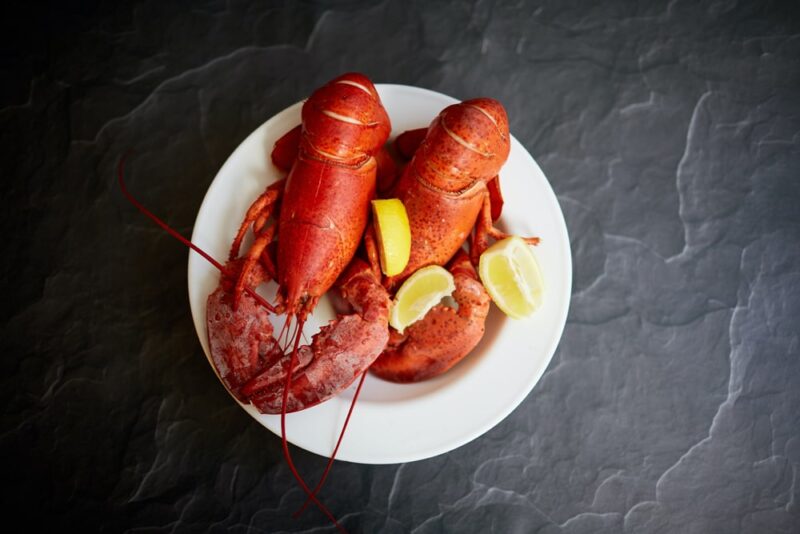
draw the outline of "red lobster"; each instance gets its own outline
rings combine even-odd
[[[364,262],[355,261],[339,281],[339,287],[357,313],[338,318],[315,335],[310,346],[298,346],[305,319],[351,261],[367,224],[370,200],[374,197],[377,165],[374,155],[382,148],[390,132],[390,122],[372,83],[363,75],[351,73],[340,76],[314,92],[302,107],[302,125],[277,142],[272,158],[280,167],[292,166],[287,178],[268,187],[251,205],[234,240],[228,264],[229,275],[223,275],[219,288],[210,295],[207,306],[209,343],[214,364],[227,387],[242,401],[251,401],[262,413],[294,412],[320,403],[346,388],[365,371],[387,343],[389,298]],[[266,310],[260,309],[244,289],[253,288],[269,278],[277,281],[279,288],[277,310],[298,321],[291,354],[285,356],[271,329]],[[243,238],[251,227],[256,238],[242,258],[237,258]],[[277,236],[277,251],[271,244]]]
[[[280,413],[284,455],[295,478],[308,495],[341,531],[338,522],[315,497],[332,464],[335,449],[317,487],[312,492],[294,467],[286,440],[285,414],[314,406],[339,393],[364,374],[388,342],[389,296],[365,261],[353,259],[368,221],[369,204],[375,195],[378,164],[375,156],[380,154],[392,128],[374,85],[363,75],[351,73],[338,77],[314,92],[302,107],[302,124],[278,140],[272,154],[273,163],[285,170],[290,168],[287,178],[268,187],[251,205],[233,242],[228,262],[217,290],[210,295],[206,306],[210,352],[216,369],[226,386],[240,401],[253,403],[262,413]],[[355,313],[339,316],[313,336],[310,345],[300,346],[303,325],[321,297],[338,281],[338,288]],[[256,304],[253,289],[270,278],[279,285],[275,311],[287,313],[284,329],[276,340],[266,310]],[[285,355],[279,342],[294,317],[296,321],[290,353]],[[255,238],[243,257],[238,257],[242,241],[251,227]]]
[[[389,118],[371,81],[361,74],[351,73],[338,77],[314,92],[302,107],[302,125],[278,140],[271,158],[283,170],[291,169],[287,178],[272,185],[251,205],[232,245],[229,261],[223,265],[160,219],[128,192],[123,179],[125,156],[119,162],[118,177],[121,190],[129,201],[159,226],[218,268],[222,274],[218,288],[207,299],[207,325],[212,361],[226,387],[242,402],[251,402],[264,413],[281,413],[283,451],[291,471],[307,495],[342,532],[334,516],[315,497],[332,464],[335,449],[318,486],[312,492],[294,467],[289,453],[285,430],[285,414],[315,405],[343,390],[365,371],[385,347],[388,337],[389,296],[365,261],[351,260],[361,240],[368,219],[369,201],[375,196],[377,157],[383,164],[392,163],[382,151],[391,129]],[[341,292],[354,310],[352,314],[338,317],[314,336],[309,346],[299,347],[303,324],[321,297],[338,280]],[[271,278],[279,283],[278,303],[274,307],[254,291],[259,284]],[[296,321],[291,355],[285,355],[279,342],[293,317]],[[286,312],[287,324],[276,340],[268,312]],[[251,226],[255,239],[243,257],[238,257],[241,244]],[[277,237],[277,252],[272,241]]]
[[[287,178],[270,186],[250,207],[231,248],[230,259],[224,266],[149,211],[128,192],[123,179],[124,157],[119,164],[119,186],[130,202],[178,240],[189,246],[221,271],[220,285],[207,299],[207,325],[212,361],[227,388],[242,402],[252,402],[263,413],[281,413],[283,451],[293,475],[309,497],[340,530],[344,530],[315,496],[322,482],[312,492],[295,469],[288,448],[285,430],[285,412],[307,408],[332,397],[364,373],[387,344],[390,298],[366,262],[351,261],[367,224],[369,204],[375,193],[377,164],[374,156],[383,148],[392,127],[373,84],[363,75],[351,73],[336,78],[313,93],[302,107],[302,125],[279,140],[272,155],[277,164],[292,168]],[[299,347],[303,324],[321,297],[338,279],[343,296],[355,310],[352,314],[338,317],[314,336],[309,346]],[[273,307],[255,292],[255,288],[270,277],[279,283],[278,304]],[[292,352],[285,356],[279,341],[292,319],[296,319]],[[268,312],[286,312],[288,325],[275,339]],[[255,238],[244,256],[238,257],[242,240],[252,225]],[[277,236],[277,255],[271,244]]]
[[[490,98],[479,98],[446,107],[433,121],[427,129],[413,130],[398,137],[396,146],[400,154],[412,158],[388,196],[401,199],[406,207],[412,235],[410,259],[403,273],[385,280],[385,285],[391,288],[424,265],[444,265],[453,258],[449,268],[457,285],[453,296],[458,306],[458,310],[442,305],[436,306],[420,321],[412,325],[402,334],[392,330],[387,350],[371,365],[371,371],[379,377],[396,382],[415,382],[443,373],[469,353],[482,338],[490,300],[488,294],[479,281],[473,267],[489,243],[489,238],[502,239],[509,235],[493,227],[493,221],[499,217],[502,206],[498,174],[510,152],[510,137],[506,112],[500,103]],[[470,238],[470,259],[461,252],[452,258]],[[376,255],[373,236],[367,240],[371,258]],[[527,243],[538,244],[539,238],[526,238]]]

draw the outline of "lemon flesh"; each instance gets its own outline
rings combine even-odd
[[[394,299],[389,324],[401,333],[406,327],[421,319],[437,304],[445,297],[451,295],[455,288],[454,280],[452,274],[442,267],[438,266],[429,266],[418,270],[402,284]]]
[[[382,272],[388,276],[393,276],[403,272],[409,260],[411,244],[411,235],[409,222],[404,204],[398,199],[372,200],[372,207]]]
[[[544,285],[539,267],[531,248],[518,236],[511,236],[494,244],[481,255],[479,263],[479,274],[482,282],[497,306],[510,317],[520,319],[530,316],[542,303]]]

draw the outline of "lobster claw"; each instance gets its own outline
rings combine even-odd
[[[339,288],[344,298],[354,310],[352,314],[341,314],[313,336],[311,344],[298,349],[298,364],[295,368],[285,407],[287,413],[306,409],[333,397],[348,387],[367,370],[385,347],[389,336],[388,322],[390,306],[389,296],[367,264],[356,258],[339,279]],[[254,378],[245,388],[252,403],[263,413],[281,413],[283,400],[285,371],[288,367],[291,354],[286,354],[280,361],[275,363],[280,372],[265,369],[264,373],[280,380],[265,379],[261,383],[265,386],[259,389],[253,385],[259,383],[259,377]]]
[[[269,320],[269,312],[248,294],[243,294],[236,306],[231,284],[222,283],[209,296],[207,302],[207,321],[210,352],[214,366],[224,384],[233,395],[242,402],[247,402],[247,395],[241,387],[253,378],[272,366],[281,357],[283,352],[273,336],[273,328]]]
[[[457,309],[441,304],[432,308],[423,319],[409,326],[402,335],[393,331],[386,349],[370,368],[375,375],[386,380],[404,383],[421,381],[444,373],[466,356],[478,344],[484,333],[484,328],[490,305],[490,297],[480,281],[466,253],[461,249],[450,263],[449,270],[454,275],[455,289],[452,296],[458,305]]]

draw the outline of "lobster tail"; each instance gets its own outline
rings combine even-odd
[[[486,184],[496,176],[508,157],[510,149],[510,137],[506,112],[498,101],[488,98],[477,98],[446,107],[432,122],[394,189],[393,195],[403,201],[408,214],[412,237],[412,245],[409,261],[404,271],[389,281],[390,286],[396,285],[416,270],[426,265],[447,263],[461,246],[472,231],[488,192]],[[413,147],[421,133],[420,129],[402,141]]]
[[[510,149],[508,122],[506,112],[500,103],[490,98],[478,98],[445,108],[432,123],[425,138],[409,165],[410,171],[427,184],[442,191],[456,193],[470,187],[476,180],[487,181],[496,175],[507,159]]]
[[[302,107],[303,130],[300,148],[315,157],[347,165],[359,165],[371,157],[386,141],[390,133],[390,124],[388,116],[380,101],[377,91],[369,79],[359,73],[348,73],[337,78],[315,91]]]

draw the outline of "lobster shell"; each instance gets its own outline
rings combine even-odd
[[[404,202],[409,218],[412,244],[409,261],[404,271],[391,280],[392,284],[401,281],[421,267],[434,264],[443,265],[451,259],[473,229],[488,192],[486,183],[496,176],[507,158],[510,150],[510,139],[506,112],[500,103],[490,98],[479,98],[446,107],[432,122],[425,137],[398,181],[392,195]]]
[[[368,219],[369,201],[374,198],[376,163],[372,157],[356,168],[322,164],[301,153],[288,178],[280,215],[277,266],[278,281],[285,295],[288,310],[292,310],[292,303],[300,303],[304,298],[322,295],[331,287],[355,253]],[[343,196],[342,191],[350,192]]]
[[[377,164],[374,156],[387,140],[391,128],[388,116],[372,83],[362,74],[348,73],[335,79],[314,92],[302,107],[302,125],[297,158],[287,179],[283,197],[278,226],[277,277],[288,313],[303,318],[312,310],[317,301],[333,284],[353,257],[367,224],[369,204],[375,193]]]

